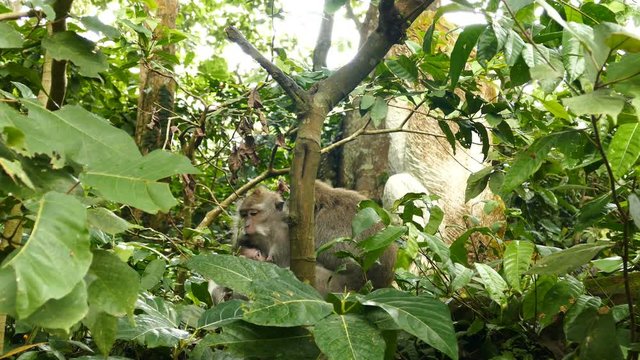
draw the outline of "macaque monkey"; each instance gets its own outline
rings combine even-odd
[[[290,262],[290,252],[287,220],[288,212],[281,195],[261,186],[245,198],[239,208],[240,221],[242,225],[242,234],[235,245],[239,247],[240,254],[257,260],[261,258],[287,268]],[[389,286],[393,279],[396,252],[396,248],[393,244],[381,256],[379,262],[370,268],[365,275],[359,265],[350,259],[336,257],[335,252],[343,250],[354,252],[358,251],[352,244],[340,243],[318,255],[316,270],[316,287],[321,293],[340,292],[344,290],[359,290],[367,279],[371,280],[374,287],[379,288]],[[358,210],[358,203],[367,198],[354,191],[335,188],[316,180],[315,187],[315,244],[317,248],[336,238],[352,236],[351,223]],[[377,229],[372,229],[357,237],[356,241],[363,239]]]

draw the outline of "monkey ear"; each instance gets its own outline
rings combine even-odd
[[[279,201],[277,202],[276,202],[275,206],[278,211],[283,211],[285,202],[283,201]]]

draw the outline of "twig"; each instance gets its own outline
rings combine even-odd
[[[39,18],[44,16],[42,12],[32,9],[27,11],[13,12],[0,14],[0,21],[16,20],[27,17],[37,17]]]
[[[239,30],[232,26],[225,29],[227,35],[229,39],[239,45],[241,49],[259,63],[278,83],[294,102],[298,110],[303,112],[309,107],[310,95],[274,64],[263,56],[255,47],[246,40]]]

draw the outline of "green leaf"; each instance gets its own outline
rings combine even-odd
[[[110,235],[117,235],[137,226],[121,218],[111,211],[105,208],[98,208],[88,209],[88,221],[90,225]]]
[[[116,28],[112,26],[102,23],[97,16],[85,16],[80,18],[80,20],[85,27],[89,30],[95,32],[99,32],[113,40],[121,36],[120,31]]]
[[[602,250],[611,246],[612,245],[588,244],[579,244],[567,249],[563,250],[544,257],[533,266],[527,273],[536,274],[562,275],[567,273],[573,269],[588,263],[594,256]]]
[[[521,293],[521,280],[523,275],[530,267],[532,260],[532,256],[535,248],[534,244],[528,241],[521,241],[515,240],[507,243],[503,259],[503,265],[505,277],[510,286]]]
[[[640,200],[638,196],[633,193],[629,195],[628,204],[629,202],[629,211],[630,215],[634,222],[637,228],[640,229]]]
[[[526,149],[517,154],[513,162],[506,173],[502,187],[502,193],[509,193],[528,179],[538,170],[544,161],[548,153],[554,145],[557,138],[557,134],[552,134],[538,139]]]
[[[611,202],[610,194],[606,193],[596,198],[591,200],[583,205],[578,214],[576,227],[576,231],[580,231],[592,225],[601,219],[616,207]]]
[[[155,259],[148,264],[140,280],[140,288],[143,290],[149,290],[154,286],[161,281],[166,267],[166,262],[162,259]]]
[[[122,261],[114,254],[106,251],[95,250],[93,260],[89,273],[92,280],[88,286],[89,302],[92,308],[115,316],[122,316],[128,314],[132,314],[136,301],[140,285],[139,274],[126,263]]]
[[[533,3],[533,0],[507,0],[505,3],[509,10],[515,14],[522,8],[529,5]]]
[[[177,313],[172,304],[161,298],[156,298],[149,295],[143,295],[136,303],[136,308],[143,312],[134,316],[135,323],[126,318],[120,318],[118,323],[119,327],[117,337],[118,339],[131,340],[137,340],[137,342],[150,348],[161,347],[173,347],[178,345],[180,340],[188,339],[192,334],[184,330],[180,329],[180,324]]]
[[[376,97],[375,101],[371,110],[371,118],[375,127],[379,127],[384,120],[386,119],[388,110],[388,106],[385,100],[381,98]]]
[[[362,298],[362,305],[377,306],[387,312],[401,329],[417,337],[429,345],[440,351],[452,359],[458,359],[458,346],[453,325],[448,307],[438,300],[425,295],[416,296],[393,289],[380,289]]]
[[[235,322],[223,328],[221,333],[211,333],[199,342],[198,347],[225,347],[225,350],[242,359],[264,358],[279,359],[319,359],[319,352],[313,340],[307,329],[302,327],[288,328],[263,327],[243,322]]]
[[[566,331],[568,339],[573,339],[573,341],[580,341],[579,352],[580,358],[589,359],[610,359],[615,360],[624,358],[618,340],[618,332],[611,312],[603,314],[600,314],[598,310],[593,308],[588,308],[575,318]]]
[[[560,279],[551,287],[545,292],[543,300],[538,304],[536,317],[539,319],[540,325],[543,328],[554,323],[557,314],[566,312],[576,300],[584,291],[582,283],[570,277],[566,279]]]
[[[600,89],[586,94],[564,99],[562,101],[569,109],[577,115],[609,115],[615,118],[623,109],[625,102],[624,97],[618,95],[607,89]]]
[[[352,236],[355,237],[359,236],[362,233],[381,221],[381,219],[377,212],[373,208],[367,207],[357,212],[352,221]]]
[[[118,327],[118,318],[103,312],[90,311],[86,318],[82,322],[88,327],[91,332],[91,337],[98,347],[101,353],[106,356],[110,353],[112,347],[116,340]]]
[[[316,343],[322,352],[329,359],[344,360],[351,359],[383,359],[385,352],[385,342],[379,331],[367,321],[364,317],[350,314],[344,315],[333,314],[322,320],[315,325],[313,329],[314,338]]]
[[[487,26],[483,31],[477,41],[477,59],[481,64],[490,60],[494,57],[499,49],[498,40],[495,32],[493,26]]]
[[[387,60],[386,64],[394,75],[403,80],[411,82],[416,82],[418,78],[418,69],[416,65],[416,62],[412,60],[405,56],[401,56],[396,59]]]
[[[16,304],[16,311],[19,318],[23,318],[32,314],[49,299],[59,299],[70,293],[84,277],[90,265],[92,257],[88,232],[86,228],[86,211],[83,205],[72,196],[51,192],[45,195],[38,203],[34,212],[35,218],[33,229],[25,245],[14,251],[8,260],[1,265],[0,270],[14,269],[17,283]]]
[[[208,280],[213,280],[218,284],[229,288],[241,294],[249,295],[252,291],[251,285],[253,281],[260,282],[272,279],[282,278],[283,280],[292,282],[295,277],[288,269],[280,268],[274,264],[263,262],[259,262],[236,256],[229,255],[207,254],[193,257],[186,262],[186,266],[190,269],[197,272]]]
[[[604,34],[604,43],[612,50],[622,50],[631,53],[636,53],[640,52],[640,36],[635,32],[630,31],[620,25],[613,23],[602,23],[596,27],[595,31]]]
[[[0,38],[0,48],[22,48],[24,40],[22,34],[13,28],[10,24],[4,23],[0,23],[0,32],[2,35]]]
[[[255,281],[251,283],[249,293],[253,301],[243,315],[243,320],[260,326],[280,326],[284,327],[313,325],[333,312],[333,306],[323,300],[315,289],[308,284],[300,282],[288,269],[288,276],[261,281]]]
[[[508,66],[514,66],[520,56],[525,45],[525,43],[522,39],[519,34],[514,31],[515,30],[510,29],[504,48],[505,59]]]
[[[106,57],[98,50],[96,50],[95,43],[71,31],[56,32],[53,36],[42,39],[42,47],[46,49],[55,60],[69,60],[78,66],[80,75],[96,78],[99,78],[99,73],[108,70],[108,63]]]
[[[567,72],[569,82],[572,82],[580,77],[585,72],[585,61],[580,40],[568,29],[563,29],[562,48],[562,58],[564,66]]]
[[[628,172],[636,163],[640,155],[640,123],[636,123],[621,124],[616,131],[607,150],[607,156],[614,174],[618,178],[620,178]]]
[[[493,166],[487,166],[487,167],[470,175],[468,180],[467,178],[467,187],[464,193],[464,201],[466,202],[474,198],[479,195],[487,186],[488,181],[489,183],[489,178],[493,172]]]
[[[233,299],[221,303],[214,307],[205,311],[198,320],[198,327],[208,330],[213,330],[242,319],[244,312],[244,302],[237,299]]]
[[[50,329],[61,329],[68,332],[71,327],[79,322],[88,313],[87,298],[87,292],[84,281],[79,281],[70,293],[59,299],[49,299],[46,303],[27,318],[25,320],[26,323]]]
[[[481,263],[474,263],[476,269],[481,279],[490,298],[504,308],[508,305],[508,300],[506,293],[508,287],[506,283],[499,273],[489,266]]]
[[[360,101],[360,109],[362,110],[366,110],[370,108],[374,103],[376,99],[375,96],[374,96],[370,94],[367,94],[363,95]]]
[[[554,100],[549,100],[547,101],[542,101],[543,106],[557,118],[563,119],[566,120],[571,120],[571,116],[565,109],[561,104]]]
[[[18,179],[25,185],[30,189],[35,190],[35,188],[29,177],[24,170],[22,166],[22,163],[18,160],[11,161],[4,158],[0,158],[0,167],[16,184]]]
[[[445,263],[450,260],[450,253],[449,249],[442,239],[436,236],[428,234],[423,233],[419,233],[420,237],[424,239],[427,245],[438,257],[438,261]]]
[[[425,225],[424,232],[428,234],[435,234],[438,230],[444,218],[444,212],[439,206],[433,205],[429,208],[429,222]]]
[[[167,183],[157,181],[178,173],[195,173],[200,172],[193,167],[186,157],[160,150],[156,150],[143,157],[130,161],[113,162],[105,165],[100,169],[84,171],[79,178],[87,185],[93,187],[103,196],[109,200],[127,204],[150,213],[155,213],[159,210],[165,212],[178,203],[173,197]]]
[[[382,230],[367,238],[363,240],[358,243],[358,247],[362,248],[365,252],[369,252],[374,251],[380,249],[387,248],[391,244],[401,237],[402,235],[406,234],[408,230],[406,226],[389,226]]]
[[[450,88],[455,88],[461,73],[465,66],[468,58],[471,52],[475,46],[480,36],[487,26],[487,25],[478,24],[476,25],[471,25],[466,27],[457,39],[451,54],[451,63],[449,75],[451,81]]]

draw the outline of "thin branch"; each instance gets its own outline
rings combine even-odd
[[[262,55],[240,32],[237,28],[230,26],[225,29],[227,35],[229,39],[239,45],[241,49],[259,63],[278,83],[294,102],[297,108],[300,112],[304,112],[308,108],[310,100],[310,95],[274,64]]]
[[[16,20],[27,17],[37,17],[39,18],[44,17],[43,12],[32,9],[27,11],[13,12],[0,14],[0,21]]]
[[[332,38],[334,19],[334,15],[324,10],[321,25],[313,54],[313,70],[317,71],[327,67],[327,56],[332,44]],[[327,2],[330,0],[324,0]]]

